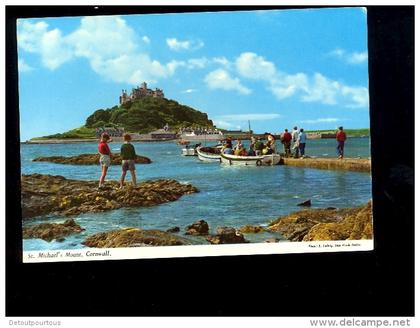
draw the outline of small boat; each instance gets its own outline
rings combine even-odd
[[[198,158],[202,161],[211,162],[220,162],[220,147],[197,147],[196,151],[197,151]]]
[[[280,158],[281,158],[280,154],[272,154],[257,156],[241,156],[226,154],[221,154],[221,163],[229,165],[233,165],[254,166],[267,166],[276,165],[280,162]]]

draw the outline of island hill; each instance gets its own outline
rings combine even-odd
[[[120,132],[123,131],[132,134],[133,139],[139,139],[140,135],[148,134],[154,131],[159,131],[165,126],[169,126],[173,133],[184,127],[215,128],[211,119],[209,119],[207,114],[185,105],[180,104],[176,101],[165,98],[163,90],[157,88],[154,90],[148,88],[145,81],[139,86],[133,89],[129,95],[125,89],[119,97],[119,105],[106,109],[99,109],[87,117],[85,124],[81,127],[65,132],[31,139],[29,142],[47,142],[55,139],[63,142],[66,140],[88,140],[97,139],[101,131],[108,129],[115,129]],[[307,131],[308,138],[335,138],[335,131],[331,130],[317,130]],[[370,135],[369,129],[346,129],[347,137],[366,137]],[[231,136],[245,139],[249,137],[248,131],[227,131]],[[217,128],[225,133],[223,129]],[[284,129],[279,128],[280,132]]]
[[[150,90],[144,81],[139,87],[133,88],[130,95],[124,89],[119,99],[119,106],[115,106],[107,109],[98,109],[87,118],[84,126],[65,132],[32,139],[30,140],[67,139],[90,139],[97,138],[97,131],[106,128],[112,128],[124,130],[124,132],[136,134],[146,134],[161,129],[167,124],[171,130],[177,130],[183,127],[191,127],[214,128],[212,120],[208,119],[207,114],[185,105],[180,104],[176,101],[165,98],[162,89]]]

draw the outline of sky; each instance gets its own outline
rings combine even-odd
[[[369,128],[368,66],[366,9],[362,8],[326,8],[318,9],[273,10],[105,16],[18,19],[17,25],[20,127],[21,140],[63,132],[84,125],[86,118],[97,109],[110,108],[118,104],[122,89],[130,90],[145,81],[149,87],[163,89],[165,97],[207,113],[217,127],[234,130],[248,130],[248,119],[255,133],[267,132],[278,133],[295,125],[308,130],[334,129],[340,126],[347,128]]]

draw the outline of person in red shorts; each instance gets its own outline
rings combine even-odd
[[[344,127],[340,126],[336,134],[337,146],[337,150],[338,158],[341,159],[343,158],[344,154],[344,144],[346,140],[346,134],[343,130],[343,128]]]
[[[111,164],[111,153],[110,149],[108,145],[108,142],[112,141],[107,133],[103,133],[101,136],[100,142],[98,145],[98,151],[100,155],[99,164],[100,162],[101,168],[101,174],[98,189],[102,188],[104,183],[107,172],[108,169]]]

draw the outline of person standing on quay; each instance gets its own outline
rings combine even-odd
[[[303,128],[301,128],[299,133],[298,136],[298,143],[300,155],[301,158],[303,158],[305,154],[306,138],[306,133],[305,133]]]
[[[291,144],[292,136],[288,131],[288,129],[285,129],[285,131],[282,135],[281,140],[283,144],[284,148],[285,155],[286,157],[290,157],[291,151]]]
[[[293,157],[296,158],[298,157],[299,150],[298,145],[298,138],[299,132],[297,127],[296,126],[293,128],[292,137],[292,149]]]
[[[346,140],[346,134],[343,130],[343,128],[344,127],[340,126],[336,134],[337,146],[337,150],[338,158],[341,159],[343,158],[344,152],[344,144]]]
[[[130,143],[131,139],[131,135],[127,133],[123,135],[124,139],[124,143],[121,147],[122,170],[122,173],[120,181],[120,188],[122,188],[124,184],[125,177],[128,169],[130,171],[132,179],[132,182],[133,186],[136,186],[136,176],[135,161],[136,155],[134,146]]]
[[[107,172],[108,169],[111,163],[111,153],[110,149],[108,145],[108,142],[112,141],[108,133],[102,133],[101,137],[100,142],[98,145],[98,151],[100,155],[100,159],[99,160],[101,167],[101,175],[100,177],[98,189],[102,188],[104,183]]]

